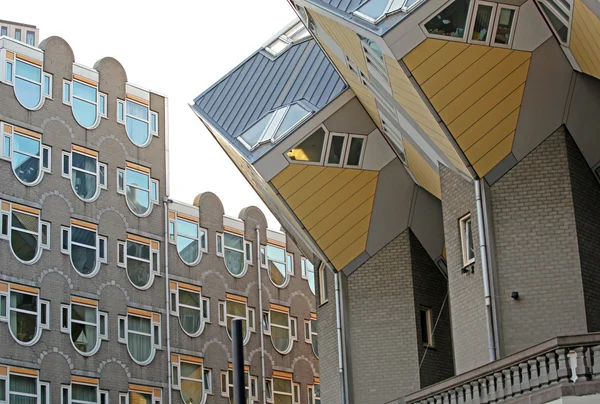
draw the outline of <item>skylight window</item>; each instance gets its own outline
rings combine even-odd
[[[299,22],[275,40],[268,45],[265,50],[275,57],[279,55],[292,44],[296,42],[300,41],[310,36],[309,32],[303,24],[302,22]]]
[[[311,113],[299,104],[295,103],[275,110],[269,113],[242,134],[238,138],[244,145],[247,149],[251,151],[262,144],[270,142],[274,143],[295,128],[309,116]]]
[[[360,7],[354,12],[354,15],[374,24],[378,24],[389,15],[398,12],[408,12],[413,9],[416,5],[420,4],[423,0],[369,0]]]

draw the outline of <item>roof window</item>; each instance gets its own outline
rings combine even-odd
[[[265,49],[268,52],[273,56],[277,57],[292,44],[296,42],[300,41],[310,36],[309,32],[303,24],[302,22],[298,22],[298,23],[281,35],[267,46]]]
[[[422,2],[422,0],[369,0],[357,9],[354,11],[354,15],[374,24],[378,24],[389,15],[398,12],[409,12],[416,6]]]

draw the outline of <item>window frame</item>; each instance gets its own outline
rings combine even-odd
[[[61,170],[61,176],[70,180],[71,186],[72,189],[77,198],[87,203],[96,201],[100,195],[102,189],[107,190],[108,188],[107,182],[108,168],[105,163],[101,163],[98,157],[98,152],[73,145],[71,151],[62,151]],[[81,197],[75,189],[73,170],[86,174],[95,176],[96,180],[96,190],[94,195],[88,199]],[[76,153],[85,157],[93,159],[96,161],[96,173],[81,168],[73,167],[73,153]],[[102,181],[102,176],[104,176],[104,181]]]
[[[307,391],[309,399],[308,403],[313,404],[320,404],[321,402],[320,389],[320,380],[315,379],[312,385],[307,386]],[[319,396],[317,396],[315,386],[319,385]],[[312,402],[311,400],[312,397]]]
[[[185,334],[193,338],[201,335],[205,327],[205,323],[210,322],[210,312],[206,313],[205,308],[205,301],[208,308],[210,305],[210,298],[202,296],[201,288],[198,286],[177,282],[171,281],[170,290],[170,314],[174,316],[178,317],[178,322],[180,327]],[[198,311],[200,315],[200,325],[198,330],[194,333],[190,333],[183,328],[180,315],[181,311],[179,310],[181,306],[189,309]],[[199,306],[198,308],[180,303],[179,296],[180,289],[190,293],[198,294],[199,298]],[[175,306],[173,309],[173,302]]]
[[[203,359],[185,355],[173,354],[172,367],[171,365],[172,379],[172,389],[180,391],[183,404],[186,402],[183,396],[182,379],[201,383],[202,387],[202,398],[198,404],[205,404],[208,395],[212,394],[212,370],[204,367]],[[195,379],[188,377],[181,376],[181,363],[190,364],[196,366],[200,366],[201,372],[201,379]],[[207,389],[206,382],[208,376],[211,384]],[[177,377],[173,376],[176,372]]]
[[[325,271],[327,271],[325,264],[321,262],[321,265],[318,270],[319,290],[319,306],[320,306],[328,302],[327,281],[327,275]]]
[[[43,61],[38,61],[25,56],[21,56],[15,52],[12,59],[5,57],[6,63],[12,65],[12,77],[7,81],[6,76],[1,80],[13,87],[15,97],[20,105],[24,108],[30,111],[36,111],[42,108],[46,98],[51,98],[52,88],[52,75],[44,71],[43,65]],[[17,78],[36,85],[39,85],[40,89],[40,100],[37,106],[31,108],[24,105],[17,93],[16,82]],[[17,76],[17,61],[36,68],[40,69],[40,82],[35,81],[26,77],[21,76]],[[50,94],[46,95],[44,92],[45,80],[48,79],[50,87]],[[27,31],[28,34],[31,31]]]
[[[126,99],[125,100],[117,99],[117,122],[124,125],[127,136],[131,143],[137,147],[142,148],[148,147],[152,141],[153,138],[159,136],[159,116],[158,112],[151,110],[149,101],[127,94]],[[144,122],[148,124],[148,137],[145,143],[139,144],[133,141],[132,137],[127,130],[127,120],[128,118]],[[147,120],[128,114],[127,102],[131,102],[142,106],[148,110]],[[153,123],[157,124],[155,128],[153,128]],[[122,111],[122,119],[119,118]]]
[[[94,224],[85,222],[79,220],[71,219],[71,223],[70,226],[61,226],[61,253],[69,255],[71,266],[79,276],[86,278],[92,278],[97,275],[102,264],[107,264],[107,249],[108,241],[107,237],[99,235],[98,226]],[[88,245],[75,242],[75,245],[78,246],[89,249],[94,249],[96,253],[96,260],[95,267],[90,274],[83,274],[75,266],[73,261],[72,248],[73,244],[72,237],[72,231],[73,227],[96,233],[96,244],[94,248]],[[65,240],[68,248],[64,250]],[[67,240],[63,239],[68,236]]]
[[[427,342],[424,341],[424,337],[425,336],[421,335],[421,341],[424,347],[429,348],[435,348],[434,330],[433,317],[432,309],[428,307],[424,306],[419,306],[419,320],[421,323],[421,313],[425,313],[426,320]],[[420,324],[422,331],[423,327],[423,324]]]
[[[474,264],[476,256],[475,247],[475,241],[473,237],[473,222],[472,217],[470,212],[459,219],[459,229],[461,244],[461,252],[462,258],[463,268]],[[469,258],[469,245],[468,247],[469,236],[472,244],[473,250],[473,257]],[[468,236],[466,233],[467,231],[466,224],[471,221],[471,232]]]
[[[36,398],[36,404],[50,404],[50,387],[48,382],[42,382],[39,377],[39,371],[34,369],[24,368],[19,368],[0,365],[0,369],[3,370],[4,375],[0,375],[0,380],[4,381],[6,401],[1,401],[1,403],[9,403],[11,394],[18,395],[18,397],[29,397]],[[17,392],[11,393],[10,386],[10,377],[13,376],[35,379],[36,383],[36,394]]]
[[[430,38],[439,39],[458,42],[467,42],[470,24],[472,18],[475,0],[469,0],[469,7],[465,21],[464,34],[462,38],[450,36],[438,35],[429,33],[425,25],[439,14],[446,8],[456,0],[449,0],[443,4],[431,14],[422,22],[419,25],[425,36]]]
[[[284,155],[288,162],[292,164],[296,164],[313,165],[320,166],[324,165],[325,159],[327,154],[327,150],[329,135],[330,132],[324,124],[321,124],[313,130],[285,152]],[[293,160],[289,157],[288,153],[293,149],[302,144],[306,140],[316,133],[321,128],[324,132],[324,138],[322,147],[321,152],[320,160],[317,162],[311,161],[297,160]]]
[[[271,304],[268,314],[269,314],[269,331],[268,335],[270,335],[272,344],[276,352],[282,355],[286,355],[290,353],[293,348],[294,343],[297,339],[297,320],[290,315],[289,308],[284,307]],[[275,346],[275,342],[273,340],[273,332],[272,334],[273,327],[281,329],[287,329],[289,341],[286,350],[281,351]],[[273,311],[287,315],[288,323],[287,327],[277,324],[273,324],[272,318],[272,313]]]
[[[236,278],[242,278],[246,274],[248,269],[248,265],[252,265],[252,259],[251,254],[248,257],[248,248],[250,252],[252,251],[252,242],[245,239],[244,234],[226,230],[225,229],[222,233],[217,231],[216,235],[217,249],[216,255],[223,258],[224,263],[227,270],[230,275]],[[235,252],[242,253],[244,258],[243,260],[244,266],[239,274],[234,274],[227,265],[227,261],[225,258],[225,253],[227,249]],[[238,237],[242,239],[243,248],[240,250],[233,247],[229,247],[225,245],[225,234],[229,234],[235,237]]]
[[[154,205],[159,205],[159,197],[158,193],[160,192],[159,184],[158,180],[152,178],[150,169],[136,164],[127,162],[126,164],[126,168],[117,168],[117,193],[123,195],[125,198],[126,203],[129,209],[135,216],[143,218],[148,216],[152,213]],[[131,186],[131,187],[148,193],[148,210],[143,213],[137,213],[132,209],[131,204],[127,195],[127,188]],[[148,189],[142,188],[136,185],[129,185],[127,179],[127,175],[128,169],[137,173],[148,177]],[[157,192],[156,198],[154,198],[154,188],[156,188]]]
[[[346,147],[348,140],[348,133],[333,132],[329,132],[329,135],[327,141],[327,145],[325,157],[324,166],[331,167],[342,167],[345,161]],[[340,157],[340,162],[336,164],[337,163],[330,163],[329,160],[330,151],[333,144],[333,137],[342,137],[343,140]]]
[[[95,403],[101,403],[108,404],[109,400],[109,392],[105,390],[101,390],[99,387],[99,380],[83,377],[78,377],[75,380],[72,376],[71,384],[67,385],[61,385],[61,404],[71,404],[75,403],[80,404],[91,404],[91,402],[83,401],[74,401],[72,395],[73,385],[92,386],[96,388],[97,397]],[[67,395],[67,399],[65,402],[65,393]]]
[[[11,251],[14,257],[20,262],[26,265],[33,265],[38,262],[41,257],[43,250],[50,250],[50,244],[51,226],[50,222],[44,221],[41,218],[41,211],[38,209],[5,201],[0,200],[0,239],[5,239],[9,241]],[[16,228],[16,231],[23,232],[27,234],[36,235],[37,237],[38,244],[35,256],[29,261],[25,261],[16,255],[12,243],[12,234],[13,230],[12,221],[13,211],[30,216],[36,216],[38,221],[38,230],[35,234],[29,230]],[[7,220],[6,229],[7,227],[7,234],[2,233],[2,229],[4,226],[4,220]],[[46,243],[43,242],[44,232],[46,235]],[[8,210],[5,209],[8,205]]]
[[[314,338],[317,338],[317,344],[318,342],[318,332],[315,332],[313,326],[313,321],[318,321],[315,313],[311,313],[311,318],[307,320],[304,320],[304,324],[305,342],[311,345],[313,353],[318,360],[319,358],[318,354],[315,350],[313,342]]]
[[[316,294],[316,289],[315,268],[313,263],[305,257],[301,257],[301,278],[307,281],[309,287],[314,297]],[[311,274],[312,272],[312,277],[313,287],[311,290],[310,286],[310,282]],[[307,263],[311,265],[313,270],[309,270]]]
[[[100,92],[99,87],[99,83],[81,76],[73,75],[71,81],[63,79],[63,95],[62,100],[63,104],[71,106],[73,117],[77,124],[83,128],[90,130],[96,129],[100,125],[102,118],[107,119],[107,112],[108,106],[107,104],[108,98],[107,94]],[[83,125],[78,119],[73,108],[73,100],[74,98],[87,103],[96,105],[96,117],[94,123],[90,126]],[[92,88],[96,91],[96,101],[94,102],[74,94],[74,81],[81,85]],[[68,85],[68,97],[65,93],[66,85]],[[101,110],[105,111],[102,114]]]
[[[280,289],[287,287],[291,279],[291,276],[294,276],[294,272],[293,261],[294,257],[292,253],[287,252],[286,247],[284,246],[272,243],[268,243],[265,248],[266,250],[266,265],[269,278],[274,286]],[[277,285],[273,280],[271,274],[271,269],[270,262],[272,261],[281,264],[285,265],[285,279],[282,285]],[[283,262],[269,257],[269,247],[277,249],[282,250],[285,258]]]
[[[155,276],[161,276],[160,271],[160,242],[128,233],[126,241],[117,241],[117,266],[125,269],[127,277],[130,282],[136,289],[143,290],[148,290],[153,284]],[[133,256],[130,258],[139,261],[149,263],[149,271],[150,273],[148,283],[143,286],[136,285],[131,279],[127,266],[127,262],[129,257],[127,245],[130,242],[142,245],[147,245],[149,249],[149,258],[148,260]]]
[[[169,212],[169,243],[175,245],[179,257],[184,264],[188,266],[196,266],[201,262],[204,253],[208,253],[208,229],[204,228],[199,225],[199,219],[178,213],[174,212]],[[198,244],[198,256],[194,262],[189,263],[183,259],[179,251],[178,240],[178,236],[180,236],[178,225],[179,220],[183,221],[196,226],[198,230],[198,237],[194,238],[187,235],[182,235],[182,237],[195,240]],[[173,232],[171,232],[171,227],[172,225]],[[204,237],[202,237],[202,233],[204,233]],[[204,239],[204,243],[200,242]]]
[[[469,23],[469,27],[467,31],[467,42],[472,44],[490,46],[491,35],[495,30],[494,24],[496,20],[496,10],[498,3],[495,3],[483,0],[475,0],[473,5],[469,5],[472,9],[471,14],[472,14],[471,19]],[[472,39],[473,33],[474,32],[478,9],[480,5],[485,6],[491,7],[492,9],[490,16],[490,19],[488,23],[487,37],[484,41]]]
[[[519,11],[520,7],[515,6],[506,4],[498,3],[496,9],[496,13],[493,24],[493,29],[492,34],[490,38],[490,42],[491,46],[504,48],[511,49],[513,42],[517,24]],[[499,21],[501,14],[502,9],[514,10],[514,15],[509,35],[509,40],[507,44],[497,43],[495,40],[497,33]]]
[[[119,393],[119,404],[129,404],[129,397],[132,392],[150,396],[152,404],[162,404],[162,389],[155,387],[136,385],[129,384],[129,387],[127,393]]]
[[[273,376],[269,379],[271,382],[271,390],[272,394],[271,398],[271,402],[275,402],[277,395],[281,395],[292,398],[292,402],[294,402],[294,383],[292,379],[292,374],[286,374],[283,372],[273,371]],[[283,380],[289,381],[290,385],[290,393],[275,390],[275,386],[274,379]],[[277,374],[277,376],[274,375]]]
[[[69,335],[69,339],[76,352],[83,356],[88,357],[95,355],[99,350],[103,340],[108,341],[108,313],[99,310],[98,306],[98,302],[72,296],[70,304],[61,304],[60,319],[60,331]],[[97,330],[96,335],[96,343],[93,349],[89,352],[83,352],[76,347],[73,341],[72,330],[72,322],[81,324],[95,326]],[[93,308],[96,312],[96,323],[94,324],[79,320],[72,320],[72,306],[76,305],[88,308]],[[102,328],[104,328],[105,332],[101,332]],[[67,326],[63,327],[66,322]]]
[[[141,366],[147,366],[154,360],[157,350],[162,350],[161,334],[162,330],[161,325],[161,317],[160,313],[150,312],[146,312],[128,307],[126,315],[118,315],[118,342],[127,345],[127,351],[131,359],[137,364]],[[151,351],[150,356],[144,361],[139,361],[133,357],[129,347],[128,338],[130,332],[136,334],[150,337]],[[151,325],[149,334],[142,332],[129,329],[129,317],[131,316],[150,320]],[[120,336],[124,330],[124,337]],[[158,345],[156,342],[158,337]],[[158,329],[158,334],[155,333]],[[124,329],[120,328],[124,326]]]
[[[385,112],[384,114],[380,108],[378,111],[381,122],[382,128],[381,126],[382,135],[392,144],[392,148],[404,165],[408,165],[406,153],[404,145],[403,135],[390,121]],[[390,123],[386,123],[387,120]]]
[[[549,17],[545,11],[542,7],[537,7],[540,9],[544,19],[552,32],[561,45],[566,46],[570,46],[570,41],[572,29],[572,23],[573,15],[574,3],[570,1],[571,10],[566,10],[560,3],[555,3],[561,10],[563,12],[568,15],[569,19],[565,20],[564,16],[556,12],[556,8],[547,1],[549,0],[536,0],[538,6],[542,5],[550,11],[556,19],[557,18],[567,29],[567,39],[565,43],[560,36],[554,26],[551,22]]]
[[[22,184],[28,187],[33,187],[39,184],[43,179],[45,173],[51,173],[52,159],[52,147],[44,144],[42,141],[42,135],[38,133],[4,122],[0,122],[1,129],[0,134],[1,139],[0,146],[0,158],[11,163],[11,169],[16,179]],[[25,151],[16,151],[20,154],[38,159],[38,174],[35,180],[29,183],[26,182],[19,177],[15,171],[14,163],[15,143],[14,139],[15,135],[37,142],[39,146],[39,155],[35,156]],[[44,157],[45,153],[48,157],[48,164],[44,165]],[[8,151],[5,145],[8,139]]]
[[[244,366],[244,372],[248,379],[247,395],[246,399],[249,404],[258,400],[258,377],[251,375],[250,370],[248,366]],[[221,383],[221,396],[229,399],[229,403],[232,404],[233,397],[230,397],[229,390],[233,388],[233,378],[234,377],[230,378],[228,373],[233,372],[233,365],[230,363],[227,370],[221,371],[220,375]],[[253,388],[256,394],[252,394]]]
[[[255,332],[255,324],[250,324],[252,319],[252,323],[255,323],[256,317],[254,308],[250,308],[247,302],[247,298],[239,296],[227,294],[225,300],[220,300],[218,303],[219,308],[218,319],[219,326],[225,327],[229,339],[232,340],[232,336],[228,328],[228,319],[230,316],[232,320],[238,318],[245,318],[233,315],[230,315],[227,309],[227,302],[230,302],[244,304],[246,309],[246,335],[243,341],[243,345],[246,345],[249,341],[252,333]]]
[[[6,283],[6,291],[0,291],[0,298],[4,297],[6,304],[5,309],[6,311],[5,316],[0,316],[0,322],[6,322],[11,336],[17,344],[28,347],[36,344],[41,337],[42,331],[50,329],[49,324],[50,306],[50,302],[40,298],[40,290],[35,288],[14,284]],[[11,303],[11,293],[26,295],[35,296],[37,301],[36,315],[36,329],[35,334],[31,340],[27,342],[24,342],[18,339],[12,329],[10,320],[12,312],[21,313],[28,315],[33,315],[33,312],[25,309],[12,308]],[[42,322],[43,317],[46,317],[46,322]]]

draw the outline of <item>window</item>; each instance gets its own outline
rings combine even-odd
[[[119,404],[161,404],[162,400],[161,401],[162,392],[160,388],[156,388],[144,386],[129,384],[129,392],[124,394],[119,394]]]
[[[118,100],[117,109],[117,122],[125,124],[128,137],[137,147],[145,147],[150,143],[152,136],[158,136],[158,114],[149,109],[149,101],[128,95],[126,101]]]
[[[321,126],[313,132],[296,146],[286,153],[287,156],[290,161],[296,161],[308,164],[312,163],[321,164],[324,157],[324,145],[329,133],[325,127]]]
[[[181,283],[171,281],[170,285],[171,301],[171,314],[178,316],[180,325],[184,332],[190,336],[195,337],[201,334],[203,330],[205,321],[209,321],[209,311],[208,313],[209,302],[209,298],[203,298],[201,294],[201,288],[197,286]]]
[[[1,221],[1,230],[0,237],[5,238],[10,240],[11,250],[16,258],[23,263],[30,264],[37,262],[41,255],[42,249],[50,249],[50,223],[40,220],[40,210],[17,204],[0,201]]]
[[[569,43],[571,19],[573,7],[572,0],[566,0],[557,1],[549,0],[537,0],[537,3],[540,7],[545,18],[551,27],[555,34],[555,35],[563,45],[568,45]]]
[[[492,44],[501,47],[511,47],[513,39],[518,11],[517,7],[498,4],[498,10],[496,14],[496,18],[494,24],[495,29],[492,35]]]
[[[4,26],[0,27],[0,36],[8,36],[8,28],[9,27]]]
[[[79,198],[85,202],[90,202],[96,200],[100,194],[100,189],[107,189],[107,168],[106,164],[100,163],[98,159],[98,152],[78,146],[73,145],[71,152],[63,152],[62,156],[63,160],[62,165],[62,176],[66,178],[70,178],[72,189]]]
[[[319,273],[319,300],[321,305],[328,302],[328,294],[326,268],[324,264],[320,265],[318,275]]]
[[[42,66],[42,62],[22,55],[15,55],[11,52],[7,52],[6,59],[7,68],[5,78],[5,83],[13,85],[16,98],[23,107],[30,110],[37,110],[41,107],[45,98],[50,98],[51,94],[45,93],[44,88],[51,89],[52,85],[52,75],[44,72]],[[11,76],[7,73],[10,72]]]
[[[85,356],[90,356],[95,354],[100,347],[101,340],[108,340],[108,314],[98,310],[98,302],[92,300],[76,297],[72,297],[70,305],[61,305],[61,331],[70,335],[71,342],[76,351]]]
[[[23,184],[29,186],[35,186],[42,180],[44,172],[51,172],[51,148],[42,144],[40,134],[21,128],[4,123],[0,123],[2,139],[0,146],[2,149],[1,157],[11,162],[13,172],[17,179]]]
[[[269,243],[266,248],[267,252],[267,265],[270,279],[275,286],[282,288],[286,286],[289,281],[289,276],[293,271],[293,255],[286,253],[285,247],[277,246]]]
[[[0,321],[8,322],[10,333],[17,343],[27,346],[34,345],[40,338],[42,329],[49,329],[49,302],[39,299],[39,289],[15,284],[0,283]]]
[[[434,347],[433,331],[432,312],[430,308],[422,307],[419,310],[420,317],[420,321],[421,341],[425,347]]]
[[[320,380],[316,377],[313,385],[308,387],[308,404],[321,404],[320,387]]]
[[[343,155],[347,138],[346,134],[335,133],[331,133],[329,139],[328,147],[327,152],[327,159],[325,165],[332,166],[342,166],[343,159]]]
[[[49,404],[49,383],[39,381],[39,370],[13,367],[0,366],[0,402],[14,404],[12,403],[41,404]]]
[[[229,363],[229,370],[221,373],[221,396],[229,398],[229,403],[233,404],[234,394],[233,387],[234,389],[233,374],[233,365]],[[250,375],[248,366],[244,366],[245,376],[246,403],[250,403],[258,400],[258,377]]]
[[[250,151],[265,143],[274,143],[296,128],[310,116],[311,112],[299,104],[295,103],[290,105],[279,108],[270,112],[248,129],[241,134],[238,138],[243,145]]]
[[[198,404],[203,403],[206,397],[206,393],[210,391],[210,384],[211,374],[210,370],[203,368],[203,360],[199,358],[188,356],[174,354],[172,363],[173,385],[174,389],[179,390],[184,404]]]
[[[475,3],[475,17],[471,25],[469,35],[469,42],[479,44],[489,45],[491,33],[490,30],[493,17],[496,7],[496,3],[492,3],[480,0]]]
[[[240,277],[245,274],[248,263],[251,263],[251,257],[248,253],[251,249],[251,243],[244,241],[243,236],[229,232],[224,232],[223,234],[217,233],[217,255],[223,257],[227,270],[235,277]]]
[[[268,45],[265,50],[273,56],[277,57],[292,44],[296,42],[300,41],[310,36],[310,34],[302,22],[298,22],[291,28]]]
[[[158,192],[158,181],[150,177],[150,169],[139,165],[127,162],[125,170],[121,169],[117,169],[117,191],[125,195],[127,204],[130,210],[136,215],[140,217],[144,217],[150,214],[153,205],[159,203]]]
[[[87,129],[94,129],[99,125],[101,117],[106,117],[106,104],[107,96],[98,91],[98,82],[81,76],[74,75],[72,82],[63,81],[63,102],[68,105],[71,105],[73,115],[78,124]]]
[[[302,275],[301,273],[302,278],[307,280],[310,289],[313,295],[315,295],[315,282],[314,265],[303,256],[301,259],[301,269]]]
[[[389,88],[389,81],[385,59],[385,58],[381,49],[377,43],[369,38],[358,35],[361,42],[361,45],[365,59],[367,63],[367,68],[371,76],[378,80],[383,86]]]
[[[460,39],[465,38],[465,34],[466,24],[469,19],[470,7],[470,0],[453,0],[450,4],[446,5],[439,13],[435,15],[424,24],[424,28],[428,34],[434,37],[442,37],[446,39]]]
[[[407,160],[403,142],[402,134],[394,125],[390,125],[389,121],[385,118],[380,109],[379,114],[381,121],[382,126],[382,130],[388,140],[392,143],[393,147],[400,159],[406,166]]]
[[[62,385],[62,404],[82,404],[95,403],[108,404],[108,392],[98,389],[99,381],[100,380],[96,379],[78,376],[72,376],[72,380],[70,385]]]
[[[305,320],[305,342],[310,343],[312,346],[314,355],[318,358],[318,335],[317,318],[315,313],[311,313],[311,320]]]
[[[244,346],[249,340],[251,331],[254,331],[254,309],[247,307],[247,298],[230,294],[226,294],[227,300],[219,302],[219,324],[226,327],[227,333],[230,339],[232,338],[231,334],[232,320],[236,318],[242,318],[243,330]]]
[[[91,277],[95,276],[100,266],[101,262],[107,263],[107,239],[98,235],[97,229],[97,225],[73,219],[72,218],[70,227],[62,227],[61,236],[61,246],[68,246],[67,249],[61,248],[62,252],[70,255],[70,260],[73,267],[79,274],[85,277]]]
[[[26,36],[26,43],[31,46],[35,46],[35,33],[32,31],[27,31]]]
[[[279,404],[291,404],[298,401],[294,397],[293,391],[292,374],[285,372],[273,371],[273,376],[269,383],[271,390],[272,402]],[[267,387],[267,391],[269,391],[269,387]]]
[[[16,40],[21,41],[22,34],[21,29],[15,29],[15,34],[14,36]]]
[[[160,349],[161,318],[159,313],[155,313],[129,308],[127,316],[119,316],[119,342],[127,344],[127,348],[130,356],[136,363],[143,366],[149,364],[154,358],[156,349]]]
[[[271,336],[271,340],[275,349],[283,355],[290,352],[297,334],[297,326],[295,318],[290,317],[289,312],[289,308],[277,305],[271,304],[269,314],[268,323],[266,324],[269,328],[265,328],[266,334]]]
[[[472,222],[471,215],[469,214],[459,220],[461,242],[462,250],[463,262],[463,266],[467,266],[471,264],[475,261],[475,250],[473,241],[472,226]]]
[[[128,234],[125,242],[118,242],[118,265],[126,269],[127,275],[130,281],[136,288],[144,290],[149,288],[152,285],[155,274],[159,274],[159,242],[130,234]]]
[[[389,15],[399,12],[409,12],[423,1],[419,0],[368,0],[353,13],[355,15],[373,24],[377,24],[383,20]]]
[[[199,227],[199,219],[187,215],[169,212],[169,241],[176,244],[179,256],[184,263],[191,266],[198,264],[202,257],[201,252],[207,252],[207,230]]]

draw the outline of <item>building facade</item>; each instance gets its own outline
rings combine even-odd
[[[298,39],[292,23],[247,60],[194,100],[193,110],[306,254],[317,264],[317,296],[320,325],[322,397],[326,403],[457,403],[597,401],[600,393],[594,381],[600,374],[597,317],[600,304],[596,290],[600,278],[593,270],[600,240],[593,229],[600,227],[598,209],[600,153],[595,117],[600,112],[598,31],[600,8],[586,0],[558,4],[540,0],[518,1],[363,1],[295,0],[289,2],[313,37]],[[316,44],[336,71],[330,74],[307,44]],[[290,115],[300,105],[304,113]]]
[[[18,41],[23,42],[31,46],[39,46],[39,30],[36,26],[32,25],[14,22],[0,19],[0,36],[7,36],[12,38]]]
[[[122,65],[112,57],[99,60],[92,68],[78,64],[68,43],[56,36],[42,41],[39,48],[14,39],[11,34],[0,38],[0,401],[4,403],[191,403],[230,403],[232,388],[230,326],[233,318],[244,318],[248,402],[319,403],[318,337],[313,267],[283,232],[268,230],[264,214],[252,206],[241,211],[239,219],[225,216],[220,200],[211,193],[199,195],[193,206],[168,200],[168,100],[164,96],[130,83]]]

